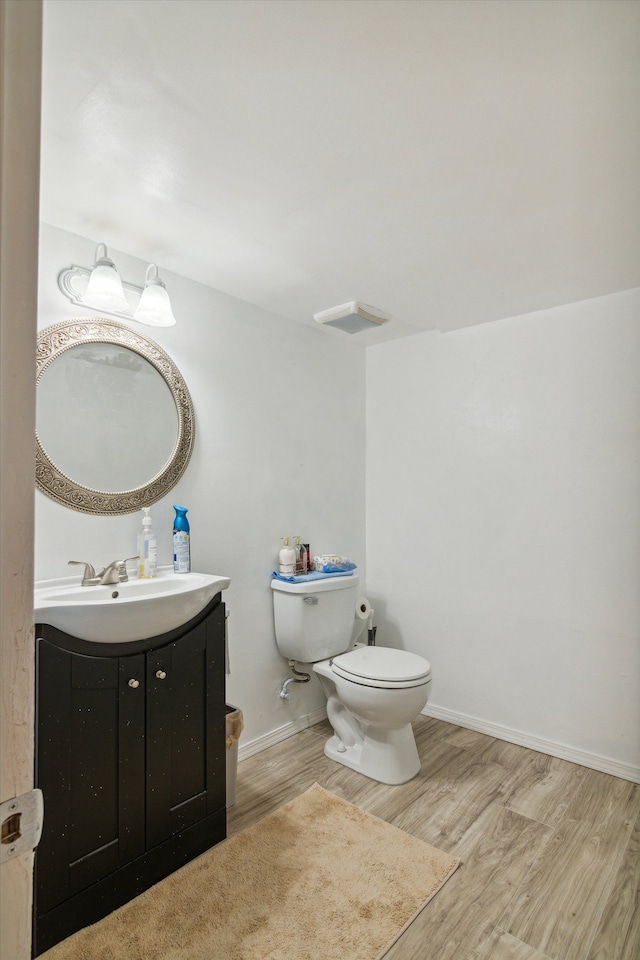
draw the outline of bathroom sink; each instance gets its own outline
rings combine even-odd
[[[35,588],[35,622],[48,624],[78,638],[99,643],[121,643],[145,639],[162,634],[181,626],[199,613],[215,595],[229,586],[230,578],[193,572],[176,575],[171,567],[161,568],[154,579],[131,579],[124,583],[81,587],[77,576],[36,582]]]

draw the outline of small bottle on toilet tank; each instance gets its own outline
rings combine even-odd
[[[299,536],[294,537],[295,545],[295,574],[299,576],[307,573],[304,563],[304,558],[303,545]]]

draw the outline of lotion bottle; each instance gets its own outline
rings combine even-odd
[[[173,565],[175,573],[185,573],[189,572],[191,567],[190,552],[190,526],[186,515],[188,508],[174,504],[174,509],[176,512],[173,525]]]
[[[157,568],[157,540],[152,528],[152,520],[150,516],[150,507],[143,508],[144,516],[142,522],[142,530],[138,537],[138,574],[139,578],[152,578],[156,576]]]
[[[283,546],[280,550],[279,555],[279,572],[284,575],[290,576],[294,575],[296,555],[295,549],[291,546],[289,537],[283,537]]]

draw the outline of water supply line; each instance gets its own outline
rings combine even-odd
[[[290,669],[296,675],[285,680],[279,694],[280,698],[284,700],[291,700],[291,695],[287,690],[288,685],[294,682],[299,683],[306,683],[310,681],[312,675],[298,671],[295,666],[296,662],[295,660],[290,660],[288,661]]]

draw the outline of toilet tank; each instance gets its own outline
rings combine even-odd
[[[313,663],[346,651],[350,644],[356,605],[359,577],[352,575],[294,583],[272,579],[276,642],[280,653],[286,658],[308,663]]]

